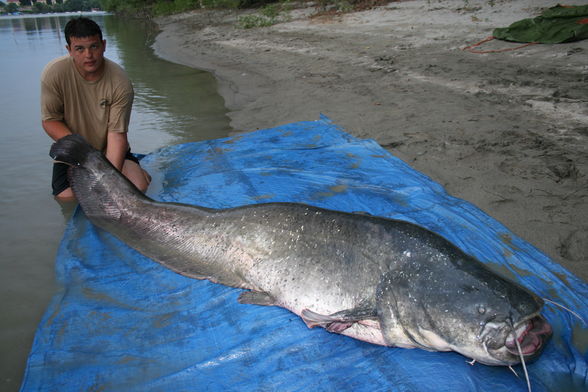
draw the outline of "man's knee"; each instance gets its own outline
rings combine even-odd
[[[75,201],[76,199],[71,187],[69,187],[64,190],[55,196],[55,199],[61,202],[68,202]]]

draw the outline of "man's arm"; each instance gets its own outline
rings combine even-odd
[[[106,157],[118,170],[122,172],[122,170],[126,154],[129,148],[129,146],[126,132],[121,133],[117,132],[108,132],[107,137]]]
[[[124,159],[129,148],[129,146],[126,133],[108,132],[107,139],[106,158],[121,172],[124,163]],[[72,134],[71,130],[61,121],[50,120],[48,121],[42,121],[42,125],[45,131],[52,139],[56,141],[65,136]]]
[[[132,85],[125,74],[119,77],[125,79],[118,82],[118,88],[114,91],[109,111],[108,128],[105,154],[107,158],[119,171],[123,172],[123,167],[125,163],[125,157],[129,147],[127,136],[127,132],[134,98],[134,93]]]
[[[133,161],[124,159],[129,148],[127,133],[108,132],[106,154],[107,159],[129,179],[141,192],[145,192],[150,184],[151,178],[148,173],[141,168],[140,165]]]
[[[47,120],[42,122],[42,126],[47,134],[54,140],[56,141],[59,139],[72,133],[70,129],[66,126],[64,122],[55,120]]]

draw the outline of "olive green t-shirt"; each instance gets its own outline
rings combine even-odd
[[[51,61],[44,69],[41,76],[41,112],[43,121],[63,121],[73,133],[82,135],[92,146],[101,151],[105,151],[108,132],[127,133],[134,96],[133,87],[124,70],[117,64],[105,58],[104,74],[98,81],[88,81],[83,78],[76,69],[72,58],[68,55]]]

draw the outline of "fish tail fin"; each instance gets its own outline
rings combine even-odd
[[[81,135],[72,134],[61,138],[51,146],[50,155],[54,160],[73,166],[80,166],[84,164],[90,154],[97,151],[90,145],[86,141]]]

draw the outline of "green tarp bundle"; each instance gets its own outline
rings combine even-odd
[[[558,5],[544,11],[540,16],[533,18],[518,21],[505,28],[498,28],[494,30],[493,36],[498,39],[515,42],[541,43],[548,44],[560,43],[576,41],[588,38],[588,5],[582,6],[564,6]]]

